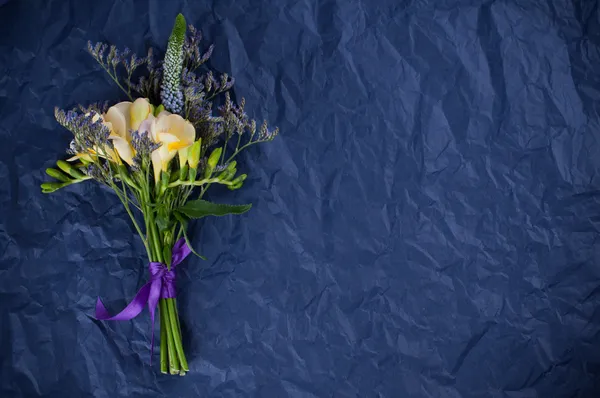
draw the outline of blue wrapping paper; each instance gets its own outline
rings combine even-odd
[[[132,1],[0,0],[0,396],[5,397],[487,397],[600,397],[600,248],[598,240],[600,197],[600,12],[594,1],[375,0],[370,2],[323,0]],[[147,280],[145,252],[116,196],[96,183],[82,183],[48,196],[39,192],[45,169],[64,154],[71,136],[53,120],[53,108],[106,100],[117,103],[124,97],[84,49],[87,40],[109,42],[144,54],[148,46],[165,49],[174,16],[181,11],[216,47],[210,66],[236,77],[235,98],[245,97],[247,113],[281,127],[282,134],[270,144],[253,147],[240,158],[238,170],[250,174],[242,190],[213,189],[211,201],[255,204],[244,216],[205,219],[192,225],[191,240],[208,261],[190,256],[178,270],[178,298],[190,373],[184,377],[165,376],[149,364],[150,318],[142,315],[129,322],[100,322],[92,318],[97,296],[119,298],[106,302],[110,310],[120,309]]]

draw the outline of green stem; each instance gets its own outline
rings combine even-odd
[[[162,255],[162,251],[160,243],[160,235],[157,228],[154,217],[154,211],[149,204],[147,208],[146,218],[148,227],[147,234],[152,246],[153,246],[155,258],[154,261],[163,262]],[[146,196],[149,202],[150,201],[148,192],[146,192]]]
[[[168,354],[167,337],[165,319],[165,314],[163,314],[162,307],[159,311],[160,325],[160,363],[161,373],[166,374],[168,371]]]
[[[228,159],[225,163],[229,163],[236,156],[242,151],[252,145],[263,141],[256,140],[258,141],[251,141],[242,146],[241,148],[237,149],[236,150]]]
[[[167,325],[165,329],[167,336],[167,344],[169,364],[169,370],[170,374],[178,374],[180,370],[177,354],[175,347],[172,333],[172,329]],[[165,323],[168,323],[168,311],[167,306],[166,299],[160,299],[159,302],[160,310],[165,316]]]
[[[160,364],[162,373],[178,374],[184,375],[189,369],[184,353],[181,338],[181,334],[179,321],[174,299],[159,299],[160,333],[161,337],[160,354]],[[172,240],[175,230],[171,230],[171,237],[170,241],[164,241],[159,231],[155,221],[155,210],[152,204],[152,198],[148,187],[149,183],[139,184],[144,187],[142,190],[144,218],[146,223],[146,228],[148,239],[148,252],[150,260],[165,263],[162,249],[164,245],[172,245]]]
[[[116,77],[116,70],[115,72],[115,77],[109,70],[109,69],[104,66],[103,63],[99,62],[99,63],[102,67],[108,74],[121,90],[126,93],[131,101],[133,101],[133,99],[130,94],[120,83]]]
[[[171,188],[179,186],[202,186],[207,184],[216,183],[226,185],[232,185],[232,181],[225,181],[218,178],[207,178],[209,179],[205,179],[194,181],[189,181],[177,180],[167,186]]]
[[[150,220],[150,224],[153,237],[153,241],[156,253],[156,257],[158,262],[164,263],[160,241],[160,234],[156,225],[153,218]]]
[[[143,242],[147,252],[149,252],[149,248],[148,246],[147,239],[144,235],[135,218],[128,204],[128,200],[126,196],[127,194],[125,190],[124,195],[122,197],[118,187],[113,183],[112,186],[115,192],[123,204],[127,213],[131,219],[134,226],[136,230]]]
[[[175,300],[171,298],[166,299],[168,308],[169,324],[173,338],[173,340],[179,361],[181,362],[181,370],[189,371],[189,369],[182,346],[180,330],[179,330],[177,313],[175,305]]]
[[[179,316],[177,308],[177,303],[176,298],[173,298],[174,307],[175,311],[175,316],[177,323],[178,336],[182,337],[181,330],[181,328]],[[189,372],[189,369],[185,355],[185,353],[182,349],[182,363],[185,364],[185,370]],[[180,375],[185,375],[185,372],[181,371]]]

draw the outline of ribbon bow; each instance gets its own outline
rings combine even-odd
[[[120,312],[114,316],[110,316],[99,297],[97,301],[95,314],[97,320],[131,320],[141,313],[147,302],[151,319],[152,330],[151,349],[151,353],[153,352],[154,342],[154,326],[155,314],[159,299],[164,298],[176,298],[175,283],[175,267],[185,259],[192,252],[187,245],[184,238],[180,238],[175,244],[172,251],[172,258],[171,265],[169,270],[166,265],[158,262],[149,262],[150,281],[143,286],[138,292],[132,301]]]

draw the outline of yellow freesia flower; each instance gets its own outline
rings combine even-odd
[[[92,161],[92,155],[107,157],[115,163],[120,163],[121,159],[131,166],[133,162],[134,151],[131,145],[131,130],[138,130],[142,122],[149,118],[153,119],[151,104],[144,98],[138,98],[133,103],[129,101],[120,102],[110,108],[103,116],[96,113],[92,116],[92,121],[96,122],[99,118],[110,131],[109,139],[113,141],[114,151],[108,150],[107,154],[99,153],[98,148],[89,148],[87,153],[77,154],[69,160],[75,160],[81,158],[85,160]]]
[[[151,157],[154,171],[155,181],[159,181],[161,171],[167,171],[169,163],[178,152],[183,150],[187,155],[187,148],[192,145],[195,139],[195,129],[191,123],[179,115],[163,111],[156,118],[152,123],[151,130],[151,135],[154,141],[162,144],[159,148],[152,152]]]

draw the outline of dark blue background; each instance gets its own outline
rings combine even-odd
[[[600,133],[600,17],[597,1],[356,0],[92,1],[10,0],[0,7],[0,395],[4,397],[493,397],[600,397]],[[212,191],[212,200],[231,203],[255,203],[251,212],[241,217],[215,218],[193,225],[193,240],[209,261],[188,258],[179,275],[180,306],[191,373],[184,378],[163,376],[149,363],[149,319],[146,313],[130,322],[97,322],[90,318],[98,294],[116,310],[146,281],[144,250],[115,196],[95,183],[83,184],[46,196],[39,192],[45,169],[63,155],[71,135],[54,121],[53,108],[107,99],[114,103],[124,98],[84,50],[86,40],[106,41],[144,53],[148,45],[164,50],[175,14],[181,12],[217,45],[211,66],[238,78],[234,94],[246,97],[248,113],[279,126],[283,134],[272,143],[250,149],[241,159],[240,169],[251,175],[242,191]]]

